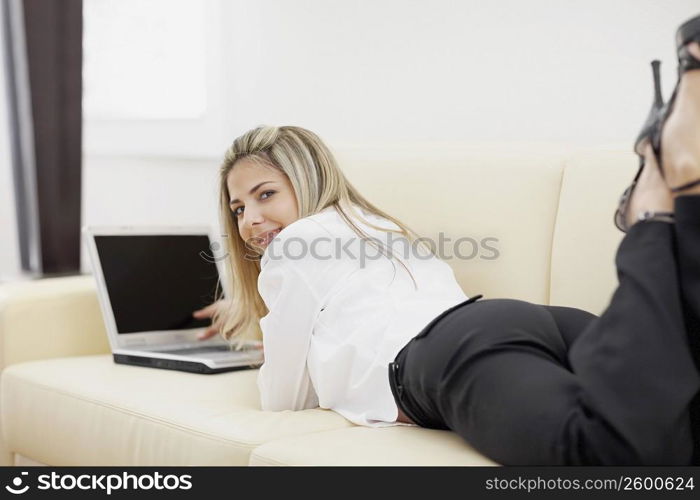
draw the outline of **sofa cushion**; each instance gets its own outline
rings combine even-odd
[[[413,426],[397,426],[382,428],[357,427],[286,438],[264,444],[254,450],[251,456],[250,465],[307,465],[342,466],[492,466],[497,464],[479,453],[453,432],[421,428]]]
[[[71,276],[0,284],[0,369],[7,365],[26,361],[67,356],[102,354],[110,352],[108,340],[96,293],[95,281],[92,276]]]
[[[248,465],[251,450],[268,441],[291,436],[348,427],[352,424],[332,411],[317,409],[294,412],[262,412],[256,384],[257,370],[246,370],[213,375],[204,375],[115,364],[108,354],[28,362],[10,366],[2,374],[1,404],[4,435],[10,450],[42,463],[57,466],[86,465]]]

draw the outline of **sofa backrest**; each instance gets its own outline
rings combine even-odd
[[[440,232],[452,241],[439,246],[467,295],[484,294],[485,298],[509,297],[535,302],[579,307],[598,314],[603,310],[616,284],[613,262],[616,246],[623,235],[613,227],[612,216],[620,194],[635,172],[636,158],[631,152],[575,150],[553,145],[512,145],[416,148],[409,146],[336,150],[338,161],[349,179],[368,199],[389,213],[396,216],[419,233],[439,243]]]
[[[568,156],[564,163],[564,173],[553,241],[551,266],[550,303],[557,305],[573,305],[600,315],[607,305],[617,284],[614,262],[617,247],[624,235],[613,226],[613,217],[620,195],[633,177],[638,165],[637,157],[632,152],[618,151],[582,151]]]

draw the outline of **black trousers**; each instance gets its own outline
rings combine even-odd
[[[397,404],[418,426],[452,430],[485,455],[502,465],[669,465],[698,463],[700,430],[698,352],[700,336],[700,195],[676,198],[676,224],[654,221],[634,224],[617,249],[616,262],[619,284],[606,310],[599,317],[579,309],[540,305],[509,299],[477,300],[479,296],[456,306],[436,318],[401,350],[389,368],[390,383]]]

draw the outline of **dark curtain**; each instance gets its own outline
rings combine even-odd
[[[82,0],[3,0],[5,28],[5,49],[11,121],[11,138],[22,270],[39,275],[76,274],[80,271],[82,91]]]

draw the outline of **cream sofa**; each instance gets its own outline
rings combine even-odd
[[[374,429],[357,427],[332,411],[315,409],[298,412],[261,412],[253,370],[213,375],[202,375],[113,364],[91,275],[0,285],[0,361],[4,368],[0,387],[4,461],[8,464],[97,465],[480,465],[494,464],[451,432],[405,427]],[[461,259],[444,255],[468,295],[483,294],[485,298],[512,297],[539,303],[576,306],[599,314],[604,309],[616,284],[613,258],[622,234],[613,229],[612,214],[618,197],[636,169],[636,157],[627,151],[579,150],[559,146],[504,144],[471,146],[437,145],[426,147],[373,147],[340,149],[336,154],[351,181],[374,202],[422,234],[434,238],[441,232],[453,241],[462,238]],[[484,238],[496,252],[484,250]]]

